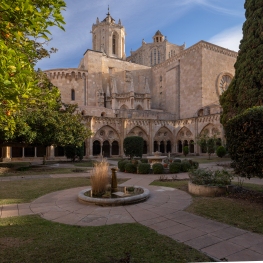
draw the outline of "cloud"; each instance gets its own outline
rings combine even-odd
[[[223,31],[209,39],[208,42],[221,46],[228,49],[233,50],[237,52],[239,49],[240,40],[243,38],[242,27],[242,25],[238,25],[240,26],[236,26]]]

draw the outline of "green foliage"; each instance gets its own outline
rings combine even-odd
[[[183,153],[185,157],[189,154],[189,147],[188,146],[184,146],[183,149]]]
[[[189,171],[189,175],[190,179],[193,184],[201,185],[216,186],[223,186],[230,185],[233,177],[228,171],[224,170],[220,170],[214,171],[203,169],[197,169]]]
[[[172,173],[180,173],[181,171],[181,163],[179,162],[174,162],[170,164],[169,167],[169,172]]]
[[[130,136],[125,138],[123,143],[124,151],[125,155],[130,157],[131,159],[136,156],[138,157],[142,157],[143,152],[143,148],[144,142],[142,137],[136,136]]]
[[[128,162],[129,164],[129,161],[125,159],[121,160],[118,162],[118,167],[121,172],[124,172],[125,170],[125,166]]]
[[[40,101],[48,101],[46,96],[41,97],[41,89],[37,84],[37,76],[34,70],[34,66],[37,61],[55,51],[55,49],[49,51],[44,48],[44,44],[51,39],[47,36],[50,35],[49,28],[55,26],[61,28],[64,23],[61,13],[65,6],[64,0],[45,0],[45,2],[38,0],[2,0],[0,7],[0,99],[0,128],[12,134],[14,131],[15,125],[14,114],[31,106],[36,104]],[[51,101],[53,97],[49,97]]]
[[[152,166],[153,173],[156,174],[163,174],[164,168],[162,164],[160,163],[154,163]]]
[[[77,157],[80,162],[83,158],[84,152],[84,145],[79,146],[73,145],[68,145],[64,147],[65,152],[65,156],[69,159],[74,162],[76,159]]]
[[[227,152],[226,151],[226,150],[224,146],[219,146],[216,150],[216,152],[217,156],[221,158],[225,156]]]
[[[147,158],[144,158],[140,159],[141,163],[148,163],[148,159]]]
[[[200,146],[203,153],[208,153],[209,159],[210,159],[212,153],[214,153],[216,149],[216,145],[218,141],[218,139],[216,135],[214,135],[210,137],[206,134],[201,134],[197,139],[197,144]]]
[[[183,160],[181,163],[181,171],[184,172],[188,172],[192,167],[191,163],[187,160]]]
[[[138,173],[141,174],[149,174],[150,170],[150,164],[148,163],[140,163],[138,166]]]
[[[128,162],[124,165],[126,166],[124,167],[126,172],[129,173],[136,173],[137,171],[137,167],[132,163]]]
[[[238,55],[235,65],[235,76],[228,89],[224,92],[220,98],[220,102],[223,108],[223,113],[221,116],[221,123],[224,125],[233,117],[247,109],[256,106],[263,105],[263,65],[262,61],[263,53],[263,46],[262,48],[263,38],[262,30],[263,24],[263,5],[262,0],[246,0],[245,5],[246,13],[245,11],[246,20],[243,25],[243,38],[240,43]]]
[[[181,159],[174,159],[173,162],[181,163]]]
[[[233,166],[235,170],[240,176],[249,178],[252,177],[257,177],[262,178],[263,176],[263,134],[263,106],[254,107],[235,117],[228,122],[225,127],[225,132],[227,141],[228,151],[233,162]]]

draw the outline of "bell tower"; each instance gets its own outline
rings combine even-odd
[[[96,24],[92,24],[92,42],[93,50],[97,51],[101,51],[110,57],[114,57],[125,60],[126,59],[125,50],[125,35],[126,35],[124,26],[122,26],[120,18],[117,24],[110,14],[108,6],[108,12],[106,17],[101,23],[97,17]]]

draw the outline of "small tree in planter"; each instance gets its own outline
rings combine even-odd
[[[185,157],[189,154],[189,147],[188,146],[184,146],[183,149],[183,153]]]
[[[125,138],[123,143],[124,151],[125,155],[130,157],[130,159],[133,159],[135,156],[142,157],[143,151],[144,141],[142,137],[138,136],[130,136]]]
[[[208,156],[210,160],[211,158],[211,154],[215,152],[216,148],[216,144],[218,140],[217,136],[215,135],[214,135],[211,137],[210,138],[207,134],[203,134],[197,138],[197,143],[201,148],[204,153],[208,153]]]

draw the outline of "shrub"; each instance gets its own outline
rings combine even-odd
[[[125,172],[132,173],[136,173],[137,169],[137,168],[133,163],[127,162],[126,164],[125,162],[125,166],[124,169],[125,167]]]
[[[183,149],[183,153],[185,157],[189,154],[189,147],[188,146],[184,146]]]
[[[199,167],[199,163],[195,161],[192,161],[191,165],[193,169],[198,169]]]
[[[172,173],[180,173],[181,171],[181,163],[179,162],[174,162],[170,164],[169,168],[169,172]]]
[[[70,158],[72,162],[76,162],[75,161],[77,157],[80,162],[83,158],[84,154],[84,145],[80,146],[72,145],[68,145],[64,147],[65,155],[69,160]]]
[[[144,141],[142,137],[138,136],[128,136],[130,137],[126,137],[123,142],[123,146],[125,155],[130,157],[131,159],[135,156],[142,157],[143,151]]]
[[[187,160],[183,160],[181,163],[181,171],[183,172],[187,172],[192,168],[191,163]]]
[[[226,154],[226,150],[224,146],[219,146],[216,151],[217,156],[221,158],[225,156]]]
[[[192,170],[189,172],[189,176],[192,183],[199,185],[219,186],[223,186],[230,185],[233,177],[230,173],[225,170],[221,170],[214,171],[203,169],[195,169],[197,170]]]
[[[181,163],[181,159],[174,159],[173,162]]]
[[[125,159],[121,160],[118,162],[118,167],[121,172],[124,172],[125,171],[125,167],[126,163],[129,163],[129,161]]]
[[[263,109],[262,105],[257,107],[254,107],[247,110],[228,121],[225,127],[225,132],[227,143],[228,151],[232,160],[235,171],[237,173],[242,177],[250,178],[255,176],[261,178],[263,177],[263,134]]]
[[[144,158],[140,159],[141,163],[148,163],[148,159]]]
[[[140,163],[138,166],[138,173],[141,174],[149,174],[150,170],[150,164],[148,163]]]
[[[90,176],[91,182],[92,194],[95,196],[101,196],[105,193],[107,188],[107,184],[109,183],[109,178],[108,171],[109,165],[105,160],[101,160],[103,161],[99,163],[95,163],[94,167],[91,172],[91,178]]]
[[[162,164],[160,163],[154,163],[152,166],[153,173],[156,174],[162,174],[164,170],[164,168]]]

